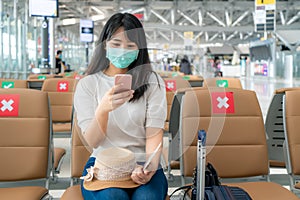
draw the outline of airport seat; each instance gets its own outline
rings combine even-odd
[[[157,71],[158,74],[163,78],[172,78],[179,75],[179,77],[181,73],[172,71]]]
[[[68,187],[63,194],[63,197],[62,195],[61,200],[84,200],[82,196],[81,190],[81,186],[79,185],[73,185],[75,186]]]
[[[222,77],[216,77],[212,78],[206,78],[204,81],[203,87],[215,87],[232,88],[237,88],[242,89],[242,85],[240,79],[236,78]]]
[[[204,78],[202,76],[196,75],[185,75],[184,74],[183,79],[188,81],[191,87],[203,87]]]
[[[74,113],[72,130],[71,145],[71,183],[70,187],[66,189],[66,190],[61,198],[61,200],[83,200],[83,198],[81,194],[81,190],[80,185],[75,185],[73,184],[80,182],[79,178],[81,177],[84,167],[89,158],[92,151],[92,150],[85,142],[80,129],[78,126],[77,121],[76,114]]]
[[[77,72],[67,72],[63,74],[62,74],[64,78],[78,79],[76,80],[78,80],[84,77],[85,75],[78,74]]]
[[[207,131],[206,153],[206,161],[212,163],[217,170],[223,184],[244,188],[254,200],[261,200],[270,199],[274,200],[289,199],[299,199],[295,194],[278,184],[268,182],[269,167],[266,137],[261,110],[255,92],[249,90],[222,88],[211,88],[208,90],[202,89],[187,91],[183,97],[182,102],[180,141],[180,151],[181,155],[180,164],[182,179],[182,184],[185,184],[185,177],[192,177],[197,160],[197,131],[203,129]],[[231,183],[231,179],[236,180]],[[235,181],[244,181],[241,183]]]
[[[170,110],[169,131],[169,143],[167,153],[165,149],[164,148],[163,154],[164,158],[168,161],[167,176],[169,179],[173,179],[171,177],[171,170],[174,169],[178,169],[180,168],[180,164],[179,160],[180,156],[179,149],[179,136],[180,128],[179,130],[181,104],[182,98],[185,92],[185,91],[198,89],[197,87],[191,88],[192,87],[189,87],[185,88],[179,88],[174,95],[174,96]]]
[[[167,117],[165,123],[164,132],[168,134],[169,140],[173,139],[172,138],[172,135],[170,131],[171,109],[172,111],[173,101],[174,97],[177,90],[183,88],[187,88],[191,87],[191,86],[187,80],[185,80],[180,76],[176,76],[172,78],[164,78],[166,90],[167,108]],[[173,156],[168,156],[173,152],[170,152],[169,147],[163,149],[162,154],[165,162],[166,161],[167,162],[168,176],[170,176],[170,173],[171,169],[178,169],[179,167],[179,161],[175,160],[172,160]],[[174,115],[178,114],[173,111],[173,115],[172,118],[177,117]],[[172,125],[175,126],[174,119]]]
[[[73,110],[73,96],[76,86],[77,80],[73,79],[57,78],[45,79],[41,90],[47,93],[50,100],[50,108],[52,117],[53,133],[53,137],[70,137],[71,135],[72,114]],[[55,175],[60,173],[60,169],[65,155],[66,154],[66,150],[62,148],[54,148],[54,164],[52,177],[55,178]]]
[[[71,133],[72,112],[73,108],[73,95],[75,91],[77,80],[73,79],[59,78],[53,78],[51,79],[46,79],[43,84],[42,91],[47,92],[50,99],[51,111],[52,115],[53,129],[54,137],[70,137]]]
[[[54,78],[54,75],[52,74],[30,74],[27,79],[28,85],[29,88],[34,89],[41,90],[44,80],[52,78]]]
[[[33,79],[44,80],[51,78],[54,78],[55,75],[53,74],[30,74],[27,79],[29,80]]]
[[[17,200],[30,199],[34,200],[47,199],[51,197],[48,193],[48,187],[51,168],[51,155],[50,157],[52,139],[51,128],[51,118],[47,93],[30,89],[11,88],[13,89],[0,89],[0,125],[1,129],[0,134],[0,157],[1,161],[0,166],[0,199],[12,199]]]
[[[181,76],[175,76],[177,77],[169,78],[164,78],[166,90],[167,108],[167,116],[165,124],[165,129],[164,127],[165,132],[168,132],[169,128],[170,113],[174,95],[177,89],[191,87],[188,81],[184,80]]]
[[[299,122],[300,118],[300,111],[299,104],[300,94],[300,90],[295,90],[291,91],[286,91],[285,96],[283,100],[283,117],[285,138],[284,149],[286,157],[286,166],[288,174],[290,178],[290,187],[293,191],[298,190],[299,193],[300,186],[299,182],[300,170],[300,156],[299,158],[300,150],[300,139],[299,134],[300,126]]]
[[[28,88],[28,85],[27,80],[13,79],[0,79],[0,87],[3,88]]]
[[[12,188],[0,188],[0,191],[1,199],[7,200],[9,199],[18,200],[22,200],[26,199],[35,200],[48,199],[48,191],[47,189],[43,187],[31,186],[22,186],[24,187]]]
[[[76,116],[74,112],[73,126],[72,129],[72,140],[71,145],[72,143],[71,154],[71,183],[70,187],[66,189],[61,198],[61,200],[83,200],[83,198],[81,192],[81,188],[79,184],[78,184],[80,180],[79,179],[82,175],[83,170],[85,165],[89,158],[92,151],[92,148],[89,147],[85,141],[83,137],[80,129],[78,126]],[[165,199],[167,200],[170,198],[168,197]]]
[[[283,122],[283,98],[285,94],[286,91],[290,91],[299,90],[299,86],[294,88],[282,88],[275,90],[273,97],[268,109],[267,116],[266,114],[265,126],[268,137],[267,143],[268,145],[269,158],[270,166],[275,167],[285,167],[285,160],[284,155],[283,144],[285,140]]]

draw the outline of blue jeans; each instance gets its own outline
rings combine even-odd
[[[82,194],[85,200],[165,200],[167,194],[168,186],[167,181],[162,169],[160,168],[156,172],[148,183],[144,185],[140,185],[139,187],[135,188],[126,189],[116,188],[109,188],[97,191],[91,191],[84,189],[83,185],[83,181],[81,181],[81,188]],[[85,167],[83,173],[84,177],[87,173],[86,169],[87,169],[94,165],[95,159],[93,156],[88,161]]]

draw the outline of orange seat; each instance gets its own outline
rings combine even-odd
[[[216,87],[231,88],[235,88],[242,89],[242,85],[240,79],[236,78],[222,77],[215,77],[213,78],[206,78],[204,81],[204,85],[202,86],[208,88],[212,87]]]
[[[164,78],[166,89],[167,109],[167,115],[165,123],[164,131],[165,133],[169,133],[169,136],[171,139],[170,130],[171,111],[176,91],[183,88],[187,88],[191,87],[191,86],[188,81],[184,80],[182,76],[176,76],[172,78]],[[165,162],[167,162],[168,170],[168,176],[170,176],[171,170],[172,169],[178,169],[179,163],[178,161],[174,160],[173,161],[173,156],[169,156],[170,152],[168,147],[167,147],[163,149],[162,154]]]
[[[172,78],[164,78],[165,83],[166,87],[166,91],[167,107],[167,116],[165,124],[165,131],[168,132],[169,128],[170,113],[174,95],[178,89],[182,88],[186,88],[191,87],[188,81],[184,80],[181,76],[176,76]]]
[[[57,136],[62,135],[70,137],[71,131],[72,112],[73,106],[73,95],[75,91],[77,80],[73,79],[59,78],[53,78],[51,79],[46,79],[43,84],[42,91],[47,92],[50,99],[53,127],[53,133]]]
[[[76,185],[74,186],[68,187],[63,194],[63,197],[62,195],[61,200],[83,200],[83,198],[81,192],[81,187],[80,185]]]
[[[52,74],[30,74],[27,79],[28,85],[29,88],[34,89],[41,90],[44,80],[52,78],[54,78],[54,75]]]
[[[23,199],[38,200],[43,199],[43,198],[48,196],[48,191],[46,188],[34,186],[23,186],[25,187],[7,188],[0,188],[0,191],[1,199],[6,200],[10,199],[15,200],[25,200]]]
[[[51,169],[51,155],[50,157],[52,136],[50,126],[51,120],[47,93],[36,90],[13,88],[11,89],[0,89],[0,125],[1,129],[0,134],[0,161],[0,180],[1,184],[6,183],[7,188],[0,188],[0,199],[12,199],[17,200],[26,199],[39,200],[50,196],[48,192],[49,177]],[[45,186],[41,187],[37,180],[41,180]]]
[[[280,200],[286,199],[293,200],[299,200],[299,198],[290,191],[287,189],[276,183],[272,182],[241,182],[236,184],[234,183],[226,183],[226,185],[239,187],[247,191],[253,200],[265,200],[269,199]]]
[[[90,156],[92,149],[86,145],[87,143],[85,142],[80,129],[78,126],[77,121],[76,115],[74,112],[73,124],[72,128],[71,155],[71,187],[67,188],[67,189],[63,194],[63,195],[60,200],[83,200],[83,198],[81,194],[81,190],[80,185],[77,185],[73,186],[74,182],[78,182],[78,181],[82,174],[84,167]]]
[[[29,80],[36,79],[40,80],[44,80],[52,78],[54,78],[55,75],[51,74],[30,74],[27,79]]]
[[[265,126],[268,137],[268,144],[269,158],[270,166],[275,167],[285,167],[284,151],[283,146],[285,139],[284,131],[283,108],[283,99],[285,95],[286,92],[300,90],[300,88],[298,87],[294,87],[292,88],[282,88],[275,90],[273,97],[268,109],[267,116],[266,114]]]
[[[52,120],[53,130],[54,137],[70,137],[71,133],[72,110],[73,108],[73,96],[77,82],[78,81],[74,79],[56,78],[45,79],[41,90],[48,93],[48,96],[50,100],[50,108],[52,116]],[[60,168],[64,157],[66,153],[65,149],[59,148],[54,148],[54,161],[53,176],[60,173]]]
[[[269,165],[266,138],[262,115],[256,95],[254,91],[230,88],[210,88],[209,90],[205,89],[190,90],[186,91],[182,101],[182,105],[180,138],[181,144],[180,149],[181,155],[180,164],[182,179],[182,184],[185,184],[185,177],[193,177],[193,170],[196,166],[197,150],[197,131],[203,129],[207,131],[207,140],[206,145],[207,161],[213,164],[222,180],[225,185],[230,179],[238,179],[233,183],[229,184],[244,188],[250,195],[254,199],[270,199],[274,200],[291,199],[299,199],[295,194],[278,184],[269,182],[262,182],[261,179],[268,181]],[[244,180],[240,184],[238,180]],[[248,180],[252,182],[244,182]]]
[[[28,88],[28,85],[27,80],[13,79],[0,79],[0,88]]]
[[[300,159],[299,155],[300,151],[300,139],[299,135],[300,123],[299,124],[300,116],[299,100],[300,98],[300,90],[286,91],[283,100],[283,116],[285,140],[284,151],[285,150],[287,171],[290,178],[290,186],[292,190],[298,192],[300,189],[299,177],[300,173]]]
[[[82,194],[81,193],[81,189],[80,185],[74,185],[73,186],[74,182],[78,182],[79,177],[81,177],[84,167],[90,156],[92,149],[88,147],[83,137],[80,129],[77,124],[77,121],[76,116],[74,113],[74,118],[72,131],[72,135],[71,162],[71,186],[68,188],[66,190],[63,194],[61,198],[61,200],[83,200]],[[168,197],[165,199],[167,200],[170,198]]]

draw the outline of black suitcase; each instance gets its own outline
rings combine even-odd
[[[205,190],[205,200],[251,200],[251,198],[248,194],[247,192],[246,192],[242,189],[238,187],[235,187],[223,185],[219,185],[219,186],[206,187]]]

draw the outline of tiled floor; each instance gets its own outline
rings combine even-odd
[[[268,78],[258,77],[253,78],[241,78],[242,86],[243,84],[244,89],[254,90],[256,92],[264,117],[265,117],[275,89],[286,87],[295,87],[300,85],[300,82],[287,83],[283,80],[269,80]],[[62,166],[61,173],[58,177],[62,178],[59,183],[50,185],[50,192],[53,196],[55,198],[59,199],[64,191],[64,189],[60,189],[67,187],[69,182],[68,177],[70,177],[70,139],[64,139],[55,139],[54,143],[56,147],[62,147],[66,149],[67,153]],[[285,169],[271,168],[271,180],[272,180],[281,184],[288,188],[288,178],[286,174],[287,173]],[[177,186],[180,186],[175,183],[180,183],[179,178],[176,182],[169,182],[169,195]],[[178,170],[173,172],[174,176],[179,174]]]

